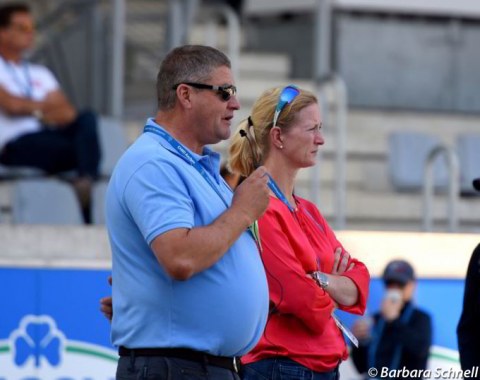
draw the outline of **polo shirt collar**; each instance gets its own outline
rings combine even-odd
[[[203,149],[202,155],[200,155],[190,150],[190,149],[180,142],[179,142],[185,150],[186,150],[208,171],[214,178],[218,183],[221,181],[220,174],[220,163],[221,159],[220,155],[209,148],[205,146]],[[159,135],[155,135],[162,146],[169,151],[179,157],[183,158],[179,153],[169,142]],[[146,124],[163,130],[168,133],[163,127],[155,122],[154,118],[148,118]]]

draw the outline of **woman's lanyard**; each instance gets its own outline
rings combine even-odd
[[[10,76],[17,86],[21,91],[26,98],[32,99],[32,92],[33,88],[30,74],[27,61],[22,61],[22,67],[25,81],[20,78],[17,71],[11,62],[7,62],[4,58],[0,56],[0,58],[9,72]]]
[[[368,352],[368,364],[369,368],[376,367],[376,356],[378,349],[379,344],[381,340],[385,327],[385,320],[380,316],[378,321],[374,329],[372,336],[372,340],[369,347]],[[402,344],[396,344],[395,347],[389,369],[398,369],[400,362],[402,350]],[[413,306],[410,302],[406,307],[403,313],[400,318],[400,323],[406,325],[410,320],[414,310]]]
[[[144,132],[151,132],[163,138],[179,153],[183,160],[190,164],[192,166],[201,174],[204,179],[217,194],[228,209],[231,205],[226,200],[212,177],[199,162],[189,151],[167,132],[160,128],[147,124],[144,128]],[[258,248],[261,249],[261,244],[259,234],[257,220],[249,227],[249,231],[257,244]]]
[[[332,318],[339,329],[357,348],[358,346],[358,340],[350,330],[341,321],[334,312],[336,310],[334,309],[331,314]],[[276,192],[270,187],[277,197],[280,200],[287,206],[294,216],[294,209],[290,204],[285,196],[278,187],[271,176],[269,182],[275,186]],[[323,228],[313,217],[309,211],[304,208],[304,209],[309,217],[315,224],[320,231],[324,232]],[[320,260],[317,256],[317,269],[320,270]]]
[[[294,209],[290,204],[285,196],[279,188],[278,186],[272,177],[267,173],[267,174],[269,178],[268,185],[277,198],[285,204],[291,213],[293,213]]]

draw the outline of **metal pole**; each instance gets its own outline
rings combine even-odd
[[[317,0],[314,14],[313,43],[313,76],[322,117],[324,125],[328,125],[329,120],[328,109],[329,107],[326,94],[327,77],[330,72],[330,43],[331,7],[330,0]],[[313,168],[312,172],[310,193],[312,202],[319,205],[320,201],[320,172],[317,168]],[[322,160],[319,157],[319,162]]]
[[[346,226],[346,179],[347,139],[346,126],[347,112],[347,91],[345,82],[338,76],[335,76],[334,81],[336,92],[336,136],[335,189],[335,195],[336,229],[344,229]]]
[[[181,24],[182,26],[182,20],[181,16],[182,12],[182,7],[179,0],[169,0],[168,14],[167,25],[167,51],[169,51],[175,47],[181,45],[182,37]]]
[[[113,15],[112,22],[112,41],[113,50],[112,53],[112,69],[111,92],[111,115],[116,118],[121,118],[123,111],[124,74],[124,61],[125,39],[126,7],[125,0],[112,0]]]
[[[215,23],[213,19],[207,19],[205,23],[205,45],[214,47],[218,45],[217,32],[216,24]]]
[[[102,101],[103,96],[101,74],[101,57],[102,43],[104,43],[101,15],[98,3],[95,3],[91,12],[92,18],[91,17],[90,28],[89,41],[92,47],[90,59],[91,71],[89,86],[89,92],[93,109],[98,112],[104,112]]]
[[[458,229],[458,198],[460,187],[460,167],[459,160],[456,154],[452,149],[448,149],[447,153],[448,157],[449,173],[450,173],[449,180],[449,189],[448,187],[449,195],[448,207],[449,225],[449,232],[456,232]]]
[[[206,23],[204,38],[204,43],[210,46],[217,47],[218,43],[217,32],[218,20],[212,16],[218,15],[224,18],[226,22],[228,39],[227,43],[228,47],[228,55],[232,66],[231,70],[235,79],[238,81],[240,48],[240,22],[238,16],[230,6],[226,5],[217,5],[219,6],[204,7],[208,11],[205,13],[209,16]]]
[[[347,154],[346,141],[347,137],[346,128],[346,121],[348,109],[347,90],[346,85],[342,78],[337,75],[332,75],[331,60],[332,22],[332,10],[333,12],[332,0],[317,0],[317,6],[315,10],[314,41],[314,66],[313,71],[323,120],[326,125],[330,122],[329,115],[329,107],[326,94],[326,86],[330,83],[332,84],[335,92],[335,129],[336,135],[334,197],[335,218],[336,228],[343,229],[346,227],[346,164]],[[313,202],[317,203],[320,184],[319,171],[314,171],[312,177],[312,185],[311,192]]]
[[[227,21],[228,29],[228,35],[229,57],[231,61],[232,68],[232,72],[234,77],[238,82],[239,78],[239,67],[240,45],[240,24],[238,16],[231,7],[227,6],[223,6],[223,11]]]
[[[331,21],[332,7],[331,0],[317,0],[317,5],[315,11],[314,34],[314,66],[313,70],[315,79],[318,80],[331,73],[330,59],[331,33]]]
[[[425,169],[424,177],[423,198],[423,230],[426,232],[431,232],[433,228],[432,206],[433,188],[433,166],[431,160],[431,153],[427,159]]]

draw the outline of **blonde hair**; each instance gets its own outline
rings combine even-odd
[[[256,169],[255,164],[260,165],[263,163],[269,152],[269,135],[273,122],[274,112],[279,99],[280,94],[284,87],[278,87],[265,91],[257,100],[254,104],[249,118],[241,122],[232,138],[229,150],[229,164],[230,170],[243,176],[248,176]],[[290,128],[295,119],[296,115],[304,108],[312,104],[318,103],[317,99],[314,94],[305,90],[299,89],[299,93],[291,103],[285,106],[280,115],[277,122],[277,126],[286,131]]]

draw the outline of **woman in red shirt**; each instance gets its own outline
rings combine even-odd
[[[245,380],[260,379],[338,379],[338,365],[348,357],[347,347],[337,318],[333,313],[336,308],[361,315],[365,310],[368,295],[369,273],[364,264],[352,258],[344,248],[314,204],[294,194],[294,182],[299,169],[314,166],[319,146],[325,144],[321,129],[322,122],[316,97],[310,92],[288,86],[267,91],[254,104],[251,116],[240,125],[230,148],[230,167],[235,172],[247,177],[259,165],[264,165],[270,175],[271,198],[267,211],[258,221],[261,240],[261,254],[267,275],[271,308],[264,334],[255,348],[243,358]]]

